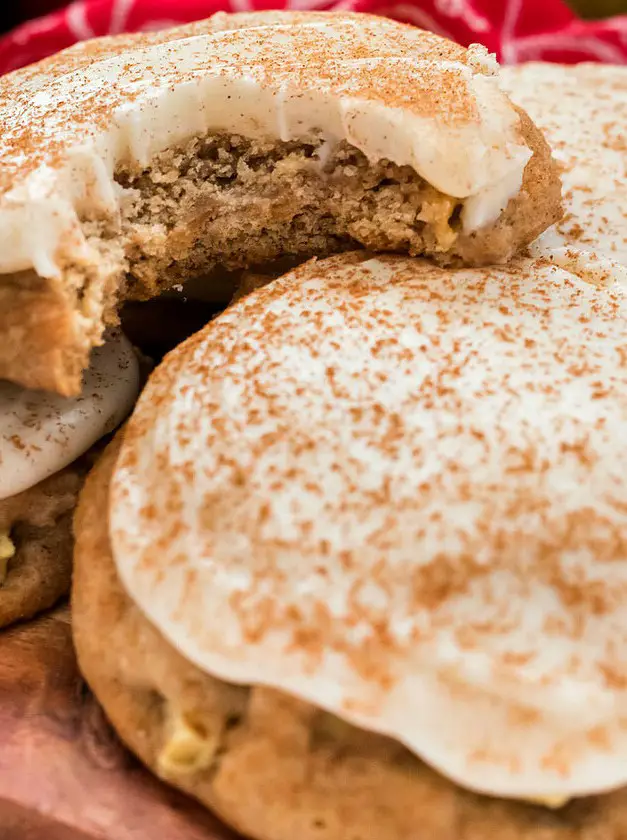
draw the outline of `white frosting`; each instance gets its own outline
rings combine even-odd
[[[523,106],[538,126],[542,128],[557,160],[561,164],[565,213],[563,220],[540,236],[535,245],[535,253],[551,256],[577,271],[584,270],[587,263],[600,282],[606,277],[625,273],[616,266],[627,266],[627,175],[625,135],[627,131],[627,67],[586,64],[570,67],[540,63],[531,63],[515,67],[502,68],[501,79],[513,100]],[[605,268],[599,264],[606,259]]]
[[[32,487],[76,460],[104,435],[114,430],[130,411],[139,391],[139,370],[136,356],[128,341],[119,333],[93,351],[91,365],[84,375],[84,385],[80,396],[70,399],[46,392],[27,390],[7,382],[0,382],[0,500],[8,498]]]
[[[627,415],[627,300],[621,287],[597,288],[557,268],[520,261],[505,269],[444,271],[418,260],[345,256],[305,266],[244,299],[171,354],[149,381],[127,429],[111,487],[110,532],[117,571],[129,594],[170,643],[198,667],[228,682],[268,685],[293,694],[365,729],[388,734],[461,785],[490,794],[549,802],[627,785],[627,449],[622,445]]]
[[[333,144],[347,139],[373,161],[383,157],[413,168],[440,191],[467,201],[462,220],[467,232],[494,221],[508,200],[519,191],[524,168],[531,154],[521,137],[518,116],[500,87],[484,49],[474,46],[469,53],[433,35],[375,17],[339,15],[327,18],[198,35],[110,55],[110,50],[67,72],[51,72],[44,82],[31,74],[26,77],[22,94],[17,84],[9,87],[0,105],[0,116],[7,129],[0,138],[0,175],[5,188],[0,200],[0,272],[11,272],[34,267],[41,276],[56,276],[60,259],[80,261],[89,255],[78,217],[100,215],[116,218],[119,200],[112,176],[119,164],[146,166],[154,154],[195,134],[221,130],[284,140],[319,138]]]

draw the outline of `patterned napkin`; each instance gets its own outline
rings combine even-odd
[[[627,15],[594,22],[580,20],[562,0],[405,0],[248,0],[78,0],[69,5],[23,25],[0,40],[0,74],[45,57],[80,40],[106,34],[161,28],[206,17],[217,11],[242,11],[274,8],[355,10],[390,16],[440,33],[463,43],[482,42],[505,63],[533,60],[545,60],[572,63],[584,60],[627,64]],[[52,5],[59,5],[59,0],[47,0]]]

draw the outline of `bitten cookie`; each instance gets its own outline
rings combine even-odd
[[[114,37],[78,47],[0,80],[0,115],[4,128],[0,144],[0,332],[12,338],[0,346],[0,376],[34,387],[75,394],[91,348],[100,342],[106,325],[115,322],[120,300],[153,296],[168,286],[209,273],[213,268],[242,269],[289,255],[304,258],[363,246],[375,250],[426,254],[445,264],[504,262],[558,218],[561,212],[559,175],[540,130],[500,89],[497,63],[482,47],[463,48],[433,34],[377,17],[357,14],[288,12],[225,16],[165,33]]]

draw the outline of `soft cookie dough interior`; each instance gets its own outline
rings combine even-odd
[[[90,348],[101,341],[104,328],[116,321],[120,301],[149,298],[171,286],[220,268],[243,269],[284,256],[324,255],[356,247],[430,255],[443,263],[481,264],[505,260],[544,230],[560,213],[560,180],[544,139],[525,113],[514,107],[499,88],[496,64],[480,46],[464,49],[433,34],[367,15],[315,14],[220,21],[218,33],[210,20],[191,31],[174,30],[159,41],[122,38],[118,50],[113,40],[56,58],[0,83],[0,115],[7,126],[0,151],[0,329],[15,338],[0,350],[0,376],[26,385],[75,394]]]
[[[81,228],[99,256],[80,295],[80,308],[85,315],[100,313],[90,331],[95,339],[107,325],[116,323],[119,300],[144,300],[187,281],[207,277],[211,283],[220,272],[270,264],[283,256],[303,259],[363,247],[375,251],[396,251],[430,255],[443,264],[486,264],[509,257],[522,243],[532,240],[555,216],[559,202],[559,184],[550,167],[550,150],[524,113],[520,117],[534,154],[525,171],[523,187],[496,222],[472,233],[463,232],[461,218],[463,202],[438,191],[408,166],[399,166],[384,159],[372,164],[357,148],[343,142],[329,155],[325,142],[266,142],[226,133],[208,134],[157,155],[145,169],[123,168],[117,174],[121,229],[107,221],[84,221]],[[0,372],[31,386],[49,386],[56,372],[83,364],[83,355],[63,355],[63,344],[71,339],[60,309],[67,303],[52,295],[40,312],[43,331],[34,335],[29,324],[38,308],[33,292],[42,286],[40,279],[22,277],[0,276],[0,294],[12,302],[12,330],[20,330],[27,352],[0,351]],[[44,355],[40,346],[53,333],[60,345]],[[70,270],[74,286],[81,285],[76,270]],[[71,391],[69,383],[56,389]]]
[[[324,141],[298,142],[259,141],[232,134],[218,133],[195,139],[177,149],[160,153],[147,169],[120,172],[123,251],[129,265],[125,294],[134,297],[153,296],[167,283],[178,283],[222,265],[229,270],[267,263],[284,256],[326,255],[363,246],[374,251],[405,251],[414,255],[427,253],[446,263],[486,264],[512,252],[524,227],[529,239],[544,226],[546,215],[533,216],[528,192],[517,198],[500,221],[472,234],[463,233],[461,217],[464,202],[440,192],[408,166],[398,166],[386,160],[372,163],[356,148],[345,141],[331,152]],[[549,151],[539,141],[526,178],[526,186],[533,193],[548,163]],[[555,185],[547,178],[545,198],[549,205],[555,198]],[[112,236],[111,249],[119,248],[120,236]],[[529,139],[533,139],[531,123],[527,124]]]

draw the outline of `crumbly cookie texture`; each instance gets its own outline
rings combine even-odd
[[[547,145],[524,114],[520,114],[525,133],[536,154],[526,169],[524,187],[494,224],[472,234],[462,234],[459,216],[461,204],[431,187],[411,169],[386,162],[371,165],[359,151],[345,143],[323,164],[321,146],[288,143],[257,143],[235,135],[214,135],[194,139],[183,147],[160,154],[146,171],[118,173],[122,212],[121,233],[102,222],[86,222],[84,228],[100,259],[85,284],[77,267],[69,268],[62,289],[52,287],[32,272],[0,277],[0,329],[14,338],[0,347],[0,375],[30,387],[43,387],[67,393],[74,391],[90,346],[98,340],[105,326],[115,325],[121,300],[148,299],[175,285],[210,273],[218,267],[236,269],[270,263],[280,257],[323,256],[361,246],[380,251],[405,251],[411,254],[429,253],[442,264],[483,264],[504,259],[538,234],[559,215],[560,189]],[[80,315],[87,327],[80,341],[75,319]]]
[[[404,840],[605,840],[621,840],[627,831],[627,790],[575,801],[558,810],[475,795],[449,782],[394,741],[354,728],[318,709],[274,691],[226,684],[198,670],[173,649],[128,598],[117,577],[108,536],[107,508],[109,484],[119,445],[118,437],[90,476],[80,499],[75,524],[77,539],[73,593],[74,633],[81,669],[125,743],[160,777],[206,804],[236,829],[258,840]]]
[[[0,627],[4,627],[17,621],[27,619],[50,607],[70,590],[73,545],[72,526],[72,515],[85,470],[78,466],[73,466],[20,494],[0,502]]]
[[[361,245],[375,251],[406,251],[414,255],[428,252],[444,264],[493,262],[516,250],[521,232],[527,241],[541,231],[559,199],[559,184],[548,177],[543,197],[546,212],[535,215],[530,202],[524,214],[525,195],[512,201],[516,204],[498,223],[472,235],[462,233],[459,219],[462,203],[437,191],[409,167],[400,167],[385,161],[371,165],[362,153],[345,142],[327,158],[324,144],[257,142],[235,135],[220,134],[190,141],[184,148],[160,154],[148,170],[118,176],[123,190],[123,250],[130,265],[125,295],[142,298],[159,294],[165,279],[172,284],[184,281],[218,265],[233,269],[269,263],[281,257],[329,254]],[[528,169],[528,180],[550,172],[548,147],[538,148],[537,159]],[[113,247],[118,249],[120,239],[116,234]]]
[[[61,237],[59,248],[46,251],[43,236],[32,244],[47,269],[19,271],[0,275],[0,331],[12,338],[0,346],[0,376],[31,387],[42,387],[69,394],[77,391],[90,348],[100,342],[104,327],[116,321],[120,300],[149,297],[188,278],[201,276],[218,265],[239,270],[287,253],[303,257],[328,254],[361,245],[371,249],[427,253],[444,262],[478,264],[505,260],[558,218],[561,211],[558,173],[542,135],[524,113],[513,113],[517,136],[534,153],[524,172],[523,185],[497,219],[470,233],[462,231],[460,202],[426,183],[412,167],[389,164],[380,153],[375,164],[347,141],[332,151],[311,137],[305,142],[259,141],[224,130],[198,133],[190,140],[172,142],[165,151],[135,161],[131,147],[142,142],[140,135],[127,138],[130,150],[116,162],[106,198],[115,211],[103,209],[94,198],[101,175],[97,161],[85,187],[84,206],[73,219],[72,235]],[[7,150],[0,175],[0,192],[13,190],[34,172],[54,172],[64,165],[71,138],[82,136],[70,118],[54,133],[58,112],[47,107],[23,129],[18,105],[54,96],[61,79],[68,81],[105,58],[113,60],[125,51],[165,44],[172,50],[186,37],[271,24],[330,21],[322,13],[218,16],[203,23],[157,35],[121,36],[82,46],[0,81],[0,102],[15,124],[5,136]],[[436,36],[371,17],[347,15],[345,26],[386,29],[383,41],[396,61],[421,37],[415,54],[454,69],[488,61]],[[457,120],[467,126],[479,119],[476,102],[453,84],[446,95],[427,76],[423,93],[418,92],[407,107],[426,119],[436,115],[440,125]],[[87,98],[82,118],[106,134],[114,109],[135,82],[142,83],[142,68],[129,64],[123,81],[90,99],[89,85],[78,86]],[[370,89],[359,89],[361,58],[355,60],[356,92],[402,110],[406,107],[390,68],[366,76]],[[259,65],[270,77],[282,67]],[[15,266],[31,265],[26,258],[30,244]],[[334,65],[313,51],[320,66]],[[67,106],[73,96],[56,93]],[[50,260],[56,261],[55,274],[48,276]],[[398,72],[417,63],[399,62]],[[52,225],[48,231],[55,243],[58,232]],[[5,271],[14,271],[10,253]]]

